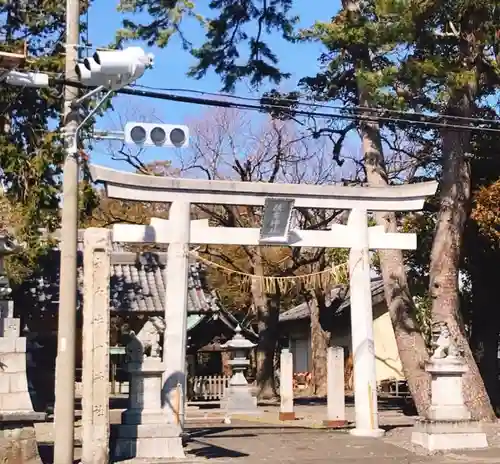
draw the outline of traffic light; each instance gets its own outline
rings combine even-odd
[[[14,70],[11,70],[0,76],[0,82],[4,82],[9,85],[26,87],[41,88],[50,86],[49,75],[44,73],[30,72],[22,72]]]
[[[189,130],[187,126],[181,125],[134,122],[128,122],[125,126],[124,133],[125,143],[144,147],[151,146],[162,147],[171,147],[184,148],[189,145]]]
[[[76,65],[75,71],[80,81],[85,84],[91,86],[103,86],[107,88],[116,88],[123,87],[133,82],[142,76],[145,70],[153,65],[153,55],[145,53],[143,49],[139,47],[130,47],[123,50],[110,50],[96,51],[93,56]]]

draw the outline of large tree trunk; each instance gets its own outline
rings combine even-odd
[[[469,214],[471,193],[470,182],[470,168],[466,153],[470,145],[470,133],[466,131],[443,131],[442,138],[444,163],[440,191],[440,206],[431,256],[430,275],[430,294],[433,298],[432,307],[433,322],[444,322],[448,324],[451,334],[464,354],[469,369],[464,378],[464,397],[473,419],[489,421],[496,419],[482,379],[467,340],[459,312],[459,298],[458,275],[462,245],[462,238],[466,220]],[[470,97],[463,95],[457,102],[454,112],[461,116],[469,116],[471,103]]]
[[[431,255],[430,294],[434,298],[432,308],[434,320],[448,323],[451,332],[464,352],[469,369],[464,379],[464,390],[466,402],[474,419],[492,420],[494,415],[480,375],[458,318],[458,270],[462,238],[470,197],[470,174],[465,152],[470,144],[470,132],[443,131],[443,155],[444,159],[440,209],[435,238]],[[428,391],[429,378],[422,369],[421,362],[427,358],[425,343],[416,323],[401,252],[394,250],[380,252],[380,258],[386,298],[394,328],[403,368],[419,414],[425,413],[429,404]],[[364,122],[359,126],[363,144],[366,172],[369,185],[378,186],[387,185],[379,128],[375,123]],[[467,91],[460,95],[451,95],[450,109],[454,110],[457,116],[470,116],[471,103],[475,94],[475,82],[470,82]],[[351,51],[357,69],[372,69],[369,49],[356,45]],[[473,68],[477,50],[470,50],[478,44],[461,39],[460,47],[465,62]],[[385,226],[387,231],[396,231],[395,214],[377,214],[377,223]],[[359,0],[343,0],[343,7],[356,21],[361,10]],[[360,85],[358,89],[359,107],[371,107],[370,96]]]
[[[402,250],[379,250],[381,270],[384,284],[385,297],[393,327],[404,374],[419,416],[424,416],[430,404],[429,392],[430,388],[430,378],[423,368],[424,361],[428,359],[428,354],[426,344],[416,320],[416,312],[409,288],[404,265]],[[388,185],[387,177],[383,155],[378,124],[374,123],[361,123],[360,128],[360,135],[362,140],[364,155],[364,163],[369,186],[381,187]],[[377,224],[382,225],[387,232],[397,232],[397,225],[395,213],[378,213],[376,216]],[[360,106],[369,106],[369,99],[360,92]]]
[[[230,353],[226,351],[222,351],[221,354],[222,375],[230,377],[232,372],[230,361],[231,359],[231,355]]]
[[[409,289],[404,264],[402,250],[380,250],[379,255],[384,287],[385,297],[393,327],[404,374],[418,413],[421,417],[425,415],[430,405],[430,378],[423,368],[423,363],[428,357],[427,346],[417,323],[415,307]],[[361,122],[359,126],[359,132],[363,147],[364,163],[368,184],[375,187],[387,186],[388,182],[381,142],[379,124],[372,122]],[[368,48],[357,46],[351,50],[355,68],[372,69],[370,55]],[[397,232],[397,225],[395,213],[377,213],[376,218],[377,224],[382,225],[387,232]],[[360,12],[359,0],[342,0],[343,7],[352,17],[355,22]],[[360,84],[357,89],[358,95],[358,105],[362,107],[372,107],[370,93]]]
[[[269,299],[265,292],[262,283],[259,279],[253,279],[251,289],[253,301],[257,317],[258,333],[259,337],[256,360],[257,366],[257,377],[258,399],[274,399],[277,397],[274,379],[274,359],[278,336],[279,304],[280,295],[278,294]],[[252,258],[252,266],[254,271],[254,275],[260,276],[264,275],[263,271],[261,251],[257,246]]]
[[[314,297],[309,299],[308,303],[310,308],[311,316],[310,320],[311,338],[312,368],[312,380],[313,394],[318,397],[325,397],[327,393],[327,351],[330,339],[330,333],[322,325],[321,314],[325,309],[325,304],[323,292],[319,290],[314,292]]]

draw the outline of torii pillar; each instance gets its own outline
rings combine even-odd
[[[286,201],[294,200],[296,208],[345,209],[351,211],[347,226],[334,225],[331,231],[292,230],[285,246],[333,247],[350,248],[351,314],[355,393],[356,427],[351,434],[372,437],[382,436],[383,432],[378,426],[377,401],[369,249],[414,249],[416,245],[416,234],[387,233],[382,226],[368,227],[367,211],[410,211],[421,210],[427,197],[434,194],[437,188],[436,182],[384,187],[365,187],[325,186],[185,179],[149,176],[123,172],[95,165],[90,167],[93,180],[105,183],[108,197],[123,199],[171,203],[168,238],[170,243],[168,259],[166,323],[172,316],[172,323],[165,344],[164,355],[170,364],[165,375],[164,397],[169,414],[182,414],[175,404],[182,404],[177,392],[182,390],[184,380],[185,328],[187,284],[187,245],[195,244],[259,245],[259,229],[248,228],[194,227],[189,222],[189,205],[195,203],[235,205],[264,206],[268,197]],[[156,231],[156,224],[144,231]]]

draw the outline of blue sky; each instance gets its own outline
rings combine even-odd
[[[185,88],[211,92],[219,92],[221,85],[218,76],[211,72],[200,81],[185,76],[193,60],[189,53],[183,50],[179,41],[174,39],[166,49],[149,48],[144,44],[137,43],[155,55],[155,67],[147,72],[136,84],[154,87],[176,89]],[[124,118],[131,120],[157,118],[167,123],[181,124],[208,109],[196,105],[161,101],[138,97],[120,96],[113,102],[117,112],[108,112],[104,118],[96,124],[96,128],[106,128],[118,130]],[[281,89],[292,90],[300,77],[314,74],[318,69],[317,61],[321,48],[319,44],[290,45],[278,36],[274,36],[268,39],[276,54],[280,57],[281,68],[292,74],[290,80],[283,85]],[[118,0],[95,0],[89,14],[89,33],[90,41],[94,47],[105,46],[114,40],[115,32],[120,28],[123,15],[116,10]],[[305,27],[313,24],[315,20],[327,20],[339,10],[339,0],[323,0],[305,1],[297,0],[297,9],[294,13],[300,17],[300,26]],[[127,164],[111,161],[107,153],[108,143],[96,143],[92,156],[92,162],[111,166],[121,169],[128,169]],[[186,25],[185,31],[188,38],[196,44],[203,42],[203,30],[197,24]],[[169,149],[148,149],[144,155],[147,160],[169,159]],[[240,85],[237,90],[238,95],[252,95],[244,85]],[[135,16],[143,22],[147,22],[147,14]],[[207,0],[197,0],[201,7],[206,4]]]

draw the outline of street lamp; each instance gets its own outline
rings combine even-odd
[[[49,75],[44,73],[30,72],[25,72],[12,70],[5,73],[2,80],[8,85],[25,87],[38,88],[45,88],[50,86]]]

